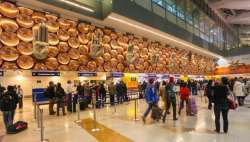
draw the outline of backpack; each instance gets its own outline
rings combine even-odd
[[[63,98],[65,95],[65,93],[63,89],[61,88],[60,87],[57,91],[57,93],[56,93],[58,98]]]
[[[170,99],[171,100],[177,99],[176,98],[176,96],[174,90],[174,85],[167,85],[166,88],[166,92]]]
[[[11,97],[12,96],[7,95],[3,95],[0,101],[0,109],[3,111],[8,111],[12,109],[13,105],[13,101]]]

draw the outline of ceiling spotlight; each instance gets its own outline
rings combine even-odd
[[[68,0],[58,0],[60,1],[71,5],[82,9],[87,11],[90,12],[94,13],[94,10],[85,6],[79,4]]]

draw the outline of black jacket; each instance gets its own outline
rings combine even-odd
[[[51,99],[55,97],[56,97],[55,87],[53,87],[49,86],[46,91],[47,95],[47,97]]]
[[[60,99],[65,97],[66,94],[63,88],[57,88],[56,91],[56,98]]]
[[[229,94],[229,90],[227,86],[223,85],[217,85],[213,87],[214,94],[213,98],[215,106],[227,109],[228,107],[228,101],[227,97]]]
[[[13,91],[8,91],[3,95],[2,96],[0,100],[0,107],[1,111],[8,111],[15,110],[17,106],[18,102],[18,95]]]

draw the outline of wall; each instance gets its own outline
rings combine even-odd
[[[59,17],[52,20],[48,18],[51,15],[44,13],[39,13],[39,17],[37,11],[30,11],[32,19],[29,19],[34,22],[34,26],[27,28],[21,28],[30,31],[38,24],[41,23],[41,19],[46,23],[47,27],[54,27],[49,29],[49,53],[45,59],[39,61],[31,55],[32,51],[24,54],[17,48],[23,39],[23,35],[20,35],[21,25],[16,20],[15,18],[21,16],[17,13],[10,16],[3,13],[1,18],[5,18],[20,26],[15,30],[11,31],[13,37],[17,42],[14,44],[7,44],[4,39],[8,39],[6,31],[6,27],[2,27],[3,31],[1,36],[5,37],[0,41],[5,45],[14,47],[4,47],[0,48],[0,68],[5,70],[12,69],[46,70],[74,71],[109,72],[118,72],[147,73],[168,73],[191,74],[207,74],[212,72],[215,67],[215,64],[213,58],[203,56],[183,49],[179,49],[169,45],[165,45],[157,41],[152,41],[148,39],[131,34],[116,32],[106,28],[100,28],[88,23],[79,23],[65,19],[66,23],[70,22],[70,26],[62,28],[62,24],[60,24]],[[101,32],[101,49],[103,52],[95,58],[90,58],[90,54],[93,50],[92,46],[92,36],[96,34],[97,31]],[[131,52],[135,60],[128,63],[128,48],[131,44],[135,49]],[[68,50],[62,50],[58,47],[62,42],[66,43]],[[154,58],[156,54],[159,58],[153,63],[149,61]],[[11,57],[5,55],[8,53],[12,53]],[[66,40],[65,35],[70,35],[67,38]],[[63,54],[63,58],[61,57],[58,56]],[[30,43],[32,41],[25,41]]]

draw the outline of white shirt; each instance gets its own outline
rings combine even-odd
[[[67,94],[73,93],[74,89],[73,91],[74,87],[73,84],[67,84],[67,91],[66,89]]]
[[[236,81],[233,88],[233,91],[236,96],[245,96],[244,90],[245,88],[244,87],[244,83],[242,83],[238,81]]]

